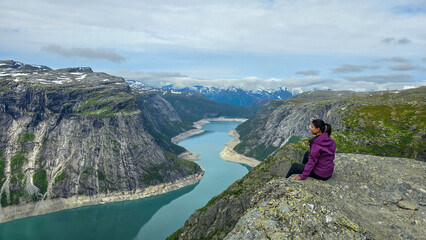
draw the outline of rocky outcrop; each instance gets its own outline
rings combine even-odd
[[[283,178],[291,163],[285,156],[302,156],[303,152],[287,146],[250,171],[247,175],[232,185],[225,191],[211,200],[205,207],[196,211],[187,221],[184,226],[168,239],[287,239],[291,238],[310,239],[337,239],[341,237],[352,239],[391,239],[395,238],[420,239],[426,234],[425,207],[426,194],[424,182],[426,163],[410,159],[354,154],[337,154],[335,172],[332,178],[327,181],[321,181],[310,178],[304,181],[297,181]]]
[[[11,61],[1,61],[0,66],[0,181],[1,210],[3,214],[0,221],[11,220],[10,212],[24,209],[17,217],[28,216],[38,213],[37,208],[44,206],[43,214],[50,209],[55,210],[68,208],[69,202],[60,199],[83,198],[95,199],[90,203],[96,203],[103,199],[117,199],[115,195],[125,193],[139,197],[147,195],[139,193],[156,186],[166,183],[171,186],[183,179],[198,179],[203,171],[197,164],[180,159],[160,145],[161,141],[151,134],[148,124],[157,121],[159,116],[145,109],[141,111],[139,96],[134,94],[123,79],[102,73],[95,73],[89,68],[79,68],[52,70],[46,67],[28,65]],[[160,102],[169,109],[157,111],[170,113],[170,105],[160,99],[147,97],[146,101]],[[55,202],[55,208],[46,207],[51,201]],[[191,184],[195,181],[187,180],[184,184]],[[178,116],[174,120],[180,122]]]
[[[290,238],[311,239],[337,239],[341,238],[356,239],[393,239],[397,238],[412,239],[422,239],[426,234],[426,208],[425,204],[426,194],[424,181],[426,163],[418,161],[400,158],[390,158],[351,154],[338,154],[336,158],[336,171],[333,177],[327,181],[320,181],[310,178],[305,181],[296,181],[283,178],[273,179],[258,190],[251,200],[250,207],[240,219],[234,228],[225,239],[286,239]]]

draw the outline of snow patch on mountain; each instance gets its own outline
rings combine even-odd
[[[195,93],[204,95],[208,99],[221,103],[227,103],[232,105],[247,106],[251,105],[260,101],[265,104],[268,100],[285,99],[303,92],[301,88],[291,89],[284,87],[280,87],[275,89],[258,87],[257,89],[245,89],[237,86],[221,87],[198,85],[180,88],[174,84],[169,83],[165,84],[158,88],[155,88],[136,80],[125,80],[132,87],[141,91],[157,92],[163,94],[169,93],[172,94],[180,94],[184,93],[188,94]]]

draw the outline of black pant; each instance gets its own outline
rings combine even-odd
[[[302,174],[305,168],[305,164],[308,162],[309,158],[310,150],[306,151],[302,160],[302,163],[292,163],[292,164],[288,172],[285,177],[288,178],[293,174]],[[309,175],[311,177],[321,180],[326,180],[330,178],[331,177],[326,178],[319,176],[312,171],[311,172]]]

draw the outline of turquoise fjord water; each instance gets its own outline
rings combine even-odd
[[[235,181],[245,175],[250,168],[243,165],[222,160],[219,156],[225,142],[233,139],[226,134],[240,122],[212,122],[203,126],[205,133],[184,140],[178,144],[200,155],[200,160],[196,162],[205,169],[205,175],[199,183],[165,194],[143,199],[82,207],[44,215],[15,220],[7,223],[0,224],[0,239],[11,239],[15,240],[24,239],[117,239],[123,240],[130,239],[142,239],[147,240],[164,239],[183,225],[188,217],[197,209],[202,207],[214,196],[219,194]]]

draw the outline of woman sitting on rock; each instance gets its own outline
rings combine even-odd
[[[300,174],[299,176],[291,178],[294,180],[304,180],[309,176],[318,179],[323,180],[327,180],[332,176],[334,168],[334,163],[336,144],[330,136],[331,136],[332,129],[330,124],[326,124],[322,119],[316,119],[311,122],[311,127],[310,129],[312,134],[317,135],[309,141],[310,145],[310,150],[305,153],[303,158],[302,163],[293,163],[290,168],[286,176],[286,178],[290,177],[293,174]]]

